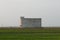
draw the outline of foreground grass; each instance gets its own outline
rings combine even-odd
[[[5,28],[1,28],[0,31],[0,40],[60,40],[60,28],[27,28],[23,29],[17,28],[8,28],[10,29]]]

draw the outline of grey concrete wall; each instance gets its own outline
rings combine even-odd
[[[41,18],[27,18],[21,17],[21,23],[22,25],[20,26],[25,27],[41,27]]]

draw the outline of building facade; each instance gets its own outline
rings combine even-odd
[[[21,17],[21,26],[19,26],[23,28],[26,27],[41,27],[41,18],[27,18]]]

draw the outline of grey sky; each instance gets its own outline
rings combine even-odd
[[[20,24],[19,25],[20,19],[19,20],[20,16],[24,16],[30,18],[31,17],[36,18],[34,17],[38,18],[42,18],[42,25],[45,26],[60,26],[60,0],[0,0],[0,27],[3,23],[3,26],[19,26]]]

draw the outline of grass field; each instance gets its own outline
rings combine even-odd
[[[60,28],[0,28],[0,40],[60,40]]]

